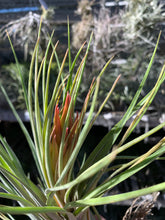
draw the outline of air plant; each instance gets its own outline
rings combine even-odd
[[[29,113],[32,134],[32,138],[30,135],[15,109],[1,83],[0,86],[27,140],[33,156],[38,172],[38,185],[34,184],[30,178],[26,176],[19,160],[4,138],[0,135],[0,187],[4,190],[0,193],[0,197],[17,201],[18,205],[14,207],[3,205],[0,206],[0,214],[9,216],[5,218],[13,219],[10,215],[17,214],[23,214],[28,215],[30,219],[37,220],[42,219],[47,220],[74,219],[102,219],[95,206],[114,203],[165,189],[165,182],[142,189],[115,195],[108,195],[107,192],[117,185],[148,165],[153,161],[161,156],[165,151],[165,138],[163,138],[154,146],[145,153],[129,161],[113,167],[112,162],[117,159],[118,155],[156,132],[165,126],[165,122],[161,124],[144,134],[130,141],[126,141],[143,116],[148,108],[165,78],[165,65],[164,65],[155,85],[151,91],[143,98],[139,100],[140,94],[149,74],[158,45],[158,42],[144,77],[128,109],[122,118],[105,136],[88,156],[79,161],[79,166],[77,165],[78,155],[87,136],[94,123],[113,91],[120,77],[118,76],[105,99],[96,111],[95,107],[96,105],[101,77],[113,58],[109,59],[99,74],[92,81],[89,90],[84,99],[84,103],[80,112],[76,113],[76,101],[79,94],[79,90],[92,37],[92,34],[89,42],[84,57],[76,70],[75,65],[84,45],[80,48],[72,62],[71,56],[69,25],[68,26],[68,48],[61,64],[56,51],[58,41],[54,46],[52,42],[53,33],[50,37],[43,59],[39,63],[39,49],[40,29],[32,57],[29,72],[29,76],[28,89],[24,83],[16,55],[15,57],[19,76],[22,84],[26,106]],[[58,76],[54,84],[54,88],[51,94],[49,89],[50,79],[50,69],[54,58],[57,63],[59,70]],[[136,116],[121,139],[117,141],[118,137],[126,123],[134,114]],[[69,75],[64,74],[64,65],[68,56],[69,62],[68,69]],[[39,102],[39,86],[42,86],[42,103]],[[83,120],[88,109],[87,120]],[[48,57],[48,51],[52,50],[51,56]],[[11,46],[15,55],[14,49],[9,37]],[[76,165],[78,172],[73,171]]]

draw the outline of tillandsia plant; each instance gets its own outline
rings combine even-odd
[[[23,89],[26,106],[29,113],[32,135],[31,137],[15,109],[1,83],[0,87],[9,104],[23,131],[33,155],[38,172],[38,185],[34,184],[28,175],[26,176],[19,160],[4,138],[0,135],[0,187],[4,190],[0,192],[0,197],[17,201],[18,205],[14,207],[3,205],[0,206],[1,219],[13,219],[12,215],[17,214],[23,214],[34,220],[45,219],[43,220],[77,219],[81,220],[85,219],[102,219],[95,206],[114,203],[165,189],[165,182],[147,188],[110,196],[106,193],[117,185],[148,165],[153,161],[161,156],[165,151],[165,138],[163,138],[154,146],[145,153],[129,161],[114,167],[112,163],[120,153],[142,141],[165,126],[165,122],[161,124],[144,134],[130,141],[126,141],[143,116],[148,108],[165,78],[164,66],[152,90],[143,98],[139,101],[139,97],[146,81],[158,46],[157,42],[153,55],[143,79],[128,109],[122,118],[105,136],[86,159],[85,153],[84,158],[77,163],[78,154],[91,128],[113,91],[120,76],[117,78],[104,101],[96,111],[95,107],[97,102],[100,80],[104,72],[111,61],[111,59],[107,62],[100,73],[93,80],[85,98],[81,111],[78,113],[75,112],[77,99],[83,73],[92,37],[90,38],[85,55],[77,69],[75,67],[76,62],[82,50],[83,44],[72,62],[71,55],[69,25],[68,26],[68,49],[65,54],[62,63],[60,63],[56,50],[58,43],[54,46],[52,42],[53,33],[51,37],[41,63],[38,58],[39,48],[40,30],[31,61],[28,88],[26,89],[15,53],[9,37],[18,68],[18,73],[21,80]],[[60,69],[51,94],[49,89],[50,79],[50,69],[54,58]],[[134,114],[135,116],[127,130],[119,141],[118,137],[126,123]],[[64,75],[64,66],[68,56],[69,63],[69,75]],[[42,103],[39,103],[39,93],[41,87],[42,93]],[[88,109],[87,120],[83,120]],[[79,170],[75,172],[75,167]]]

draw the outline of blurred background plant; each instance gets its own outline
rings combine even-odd
[[[55,27],[52,25],[51,20],[54,13],[54,9],[50,7],[49,9],[44,0],[39,0],[40,4],[41,2],[41,15],[36,13],[30,11],[29,13],[22,17],[16,20],[11,21],[5,25],[0,29],[0,37],[4,38],[5,39],[7,38],[6,31],[8,31],[8,33],[12,40],[15,47],[19,45],[20,49],[23,48],[24,54],[24,60],[26,61],[28,57],[33,51],[33,49],[35,45],[35,40],[37,37],[37,31],[39,28],[41,16],[42,15],[43,20],[42,22],[43,24],[41,30],[42,36],[41,34],[40,53],[41,53],[45,50],[45,46],[49,40],[49,35]]]
[[[16,108],[17,109],[22,110],[26,109],[26,105],[24,97],[23,90],[21,84],[20,78],[17,73],[17,64],[15,63],[10,63],[10,64],[2,66],[0,72],[0,82],[3,83],[4,86],[12,102]],[[29,63],[24,62],[19,64],[21,69],[22,77],[26,87],[28,86],[29,70]],[[57,77],[58,73],[58,66],[56,62],[53,62],[50,70],[52,74],[51,73],[50,80],[50,91],[52,91],[54,83]],[[3,103],[0,104],[1,108],[7,108],[7,104],[3,99]],[[69,65],[68,64],[66,61],[64,69],[65,68]],[[40,104],[41,102],[41,97],[39,94]],[[41,95],[41,86],[39,89]],[[1,97],[3,97],[3,95],[0,91]],[[45,64],[48,65],[48,64],[49,63]]]
[[[21,84],[20,78],[18,76],[17,71],[17,65],[14,63],[10,63],[10,64],[2,66],[1,68],[0,75],[0,82],[3,83],[5,88],[12,102],[16,107],[18,109],[25,109],[25,103],[24,99],[23,90]],[[22,74],[23,79],[27,87],[28,81],[28,73],[29,75],[28,65],[24,63],[25,64],[20,64],[20,67]],[[1,103],[1,108],[5,108],[4,102],[3,104],[4,105],[3,107]],[[1,96],[2,98],[2,94],[1,92]]]
[[[78,46],[77,42],[82,43],[84,40],[83,36],[89,38],[89,33],[93,31],[94,34],[93,41],[91,48],[91,56],[88,61],[87,66],[88,77],[92,76],[96,70],[103,66],[103,64],[110,56],[115,55],[110,68],[108,68],[102,82],[100,93],[104,96],[108,92],[106,84],[111,85],[115,77],[120,73],[122,76],[121,82],[111,101],[107,103],[107,108],[113,110],[122,110],[127,107],[127,100],[132,98],[132,94],[136,91],[138,82],[140,82],[142,75],[146,68],[160,30],[164,30],[163,22],[165,21],[164,4],[155,0],[154,1],[150,0],[138,1],[128,0],[124,8],[118,6],[118,2],[114,3],[116,10],[112,8],[108,8],[108,3],[104,0],[97,2],[86,0],[85,8],[80,1],[77,11],[81,14],[81,21],[73,25],[73,48]],[[160,70],[160,66],[163,64],[165,55],[164,52],[164,35],[162,35],[160,42],[159,50],[156,56],[157,57],[148,82],[148,87],[143,92],[143,96],[153,85],[152,83]],[[164,95],[164,90],[162,85],[162,90],[160,90],[156,100],[154,102],[155,107],[160,104],[158,100]],[[87,26],[86,33],[84,34],[83,25],[84,21]],[[84,86],[88,84],[86,75],[84,75]],[[89,17],[85,16],[87,12],[91,15]],[[129,85],[126,83],[130,81]]]
[[[128,40],[134,41],[133,42],[139,38],[141,40],[141,44],[149,44],[153,45],[154,43],[153,41],[157,34],[160,30],[160,23],[164,21],[165,17],[164,5],[160,2],[162,1],[152,0],[145,0],[143,1],[139,0],[135,1],[131,0],[127,0],[127,4],[128,2],[126,11],[123,15],[123,20],[125,25],[124,28],[125,32],[124,37]]]

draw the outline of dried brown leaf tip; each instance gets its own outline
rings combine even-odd
[[[149,220],[149,216],[153,215],[152,213],[152,209],[154,206],[156,201],[159,194],[159,192],[155,193],[148,195],[144,197],[139,197],[134,200],[131,205],[126,212],[124,218],[123,216],[123,220]]]

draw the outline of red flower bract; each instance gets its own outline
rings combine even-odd
[[[66,119],[71,102],[71,97],[69,93],[67,93],[66,99],[64,105],[62,109],[59,108],[58,105],[55,106],[55,110],[51,135],[50,136],[50,153],[51,165],[53,173],[54,176],[57,169],[58,160],[59,156],[59,151],[64,130],[65,128],[65,137],[63,149],[63,159],[64,163],[63,165],[64,167],[77,142],[79,133],[78,128],[79,117],[77,113],[75,120],[74,117],[74,109],[72,105],[70,111],[69,116],[69,120],[67,126],[68,127],[64,126],[66,121]]]

